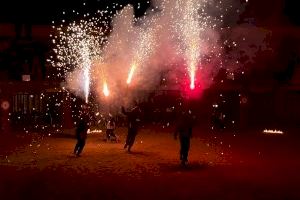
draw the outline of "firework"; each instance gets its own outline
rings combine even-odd
[[[187,48],[185,51],[185,55],[187,59],[187,63],[189,71],[190,79],[190,88],[193,89],[195,88],[195,77],[196,69],[200,52],[200,32],[201,28],[199,25],[196,17],[197,11],[195,8],[195,4],[192,0],[188,0],[185,5],[184,8],[184,15],[183,19],[187,22],[183,24],[183,27],[185,31],[183,31],[183,36],[187,44]]]
[[[188,73],[190,80],[190,89],[195,89],[196,74],[198,65],[201,64],[201,60],[205,57],[208,57],[208,53],[205,50],[206,46],[211,46],[211,50],[212,49],[216,48],[211,44],[210,40],[212,36],[208,35],[209,31],[214,29],[216,26],[216,24],[221,21],[209,15],[207,6],[209,3],[209,1],[203,0],[199,1],[195,0],[177,0],[176,5],[173,11],[173,19],[174,21],[172,27],[175,30],[176,36],[179,41],[177,49],[184,58],[186,62]]]
[[[70,89],[77,91],[78,89],[82,93],[86,102],[88,102],[89,92],[90,94],[91,76],[91,71],[95,62],[101,60],[102,47],[105,42],[105,37],[102,29],[99,25],[99,20],[95,19],[91,19],[89,20],[81,20],[78,22],[73,22],[64,26],[62,25],[55,29],[58,33],[58,35],[54,37],[53,41],[52,41],[55,46],[54,51],[56,55],[56,60],[51,60],[52,65],[58,68],[59,71],[58,76],[68,75],[69,79],[66,80],[69,82],[68,86],[72,85]]]
[[[109,10],[99,11],[101,17],[93,17],[86,13],[81,20],[67,24],[65,22],[55,28],[57,35],[52,36],[55,56],[51,58],[52,65],[59,68],[58,76],[67,79],[66,89],[84,98],[87,103],[90,92],[96,92],[101,96],[109,96],[117,98],[117,94],[121,96],[123,90],[136,79],[140,82],[143,81],[143,86],[150,87],[155,85],[160,73],[165,70],[160,67],[164,67],[173,72],[177,70],[182,73],[182,69],[174,69],[169,66],[183,66],[177,63],[183,62],[185,68],[182,77],[188,77],[188,81],[178,81],[176,76],[176,84],[184,83],[184,93],[187,87],[188,94],[196,94],[206,86],[219,66],[223,50],[221,45],[226,44],[219,40],[223,13],[227,8],[222,9],[222,1],[206,0],[162,0],[161,7],[155,7],[154,12],[148,11],[142,18],[134,18],[134,10],[132,6],[126,6],[112,14]],[[91,87],[96,85],[96,89]],[[123,81],[127,83],[122,85]]]

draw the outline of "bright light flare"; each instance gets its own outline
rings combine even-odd
[[[127,84],[130,84],[132,80],[133,75],[136,68],[136,66],[137,65],[133,64],[129,72],[127,80]]]
[[[193,42],[190,42],[188,46],[190,46],[186,53],[187,54],[188,68],[190,79],[190,89],[193,90],[195,89],[195,77],[197,69],[198,61],[198,60],[200,56],[200,46],[198,45],[196,45],[195,38],[193,38],[189,39]]]
[[[88,103],[88,100],[90,88],[90,75],[89,73],[90,67],[85,67],[84,70],[83,74],[84,78],[84,88],[85,98],[85,102]]]
[[[190,72],[190,89],[193,90],[195,89],[195,70],[193,70],[193,67]]]
[[[103,93],[106,97],[109,96],[110,92],[109,91],[108,86],[106,82],[104,82],[103,87]]]

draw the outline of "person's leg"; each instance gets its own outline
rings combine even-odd
[[[125,144],[124,147],[124,149],[127,148],[128,144],[129,144],[131,132],[131,130],[129,127],[128,131]]]
[[[128,151],[130,151],[132,146],[132,142],[133,138],[132,140],[133,135],[132,131],[131,131],[128,138],[128,144],[127,142],[128,146]]]
[[[180,136],[179,138],[180,144],[180,160],[183,161],[184,149],[184,141],[183,137]]]
[[[131,151],[131,149],[134,143],[136,136],[137,132],[136,134],[136,131],[133,131],[130,137],[129,143],[128,146],[129,144],[128,151]]]
[[[77,138],[77,142],[74,149],[74,154],[76,154],[80,145],[80,142]]]
[[[84,148],[86,143],[86,139],[85,138],[82,142],[81,148],[81,152],[82,152]]]
[[[187,160],[189,145],[189,138],[187,137],[182,137],[182,164],[186,164]]]
[[[107,142],[110,138],[110,132],[108,128],[106,131],[106,136]]]
[[[188,155],[190,147],[190,139],[191,138],[187,137],[185,139],[185,146],[184,157],[184,161],[187,162],[188,160]]]
[[[77,155],[78,157],[81,153],[85,145],[85,140],[83,139],[80,140],[80,145],[78,151],[77,150]]]

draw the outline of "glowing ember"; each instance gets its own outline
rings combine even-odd
[[[110,94],[107,83],[105,82],[104,81],[103,88],[103,93],[106,97],[109,96],[109,92]]]
[[[265,129],[263,132],[263,133],[268,134],[274,134],[283,135],[284,133],[284,132],[280,130],[275,130],[277,129],[273,130]]]

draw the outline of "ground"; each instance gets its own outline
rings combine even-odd
[[[75,142],[73,138],[54,135],[42,135],[38,133],[24,133],[0,135],[0,189],[1,199],[175,199],[295,199],[300,199],[300,156],[300,141],[298,137],[288,132],[283,135],[265,135],[259,130],[217,132],[205,131],[200,128],[195,128],[192,140],[188,166],[184,168],[180,166],[178,157],[179,145],[172,135],[172,129],[166,129],[154,127],[144,127],[138,135],[132,153],[128,153],[122,148],[126,131],[124,128],[118,128],[117,134],[120,138],[120,143],[103,142],[104,133],[95,133],[88,136],[87,144],[81,157],[75,157],[72,153]]]

